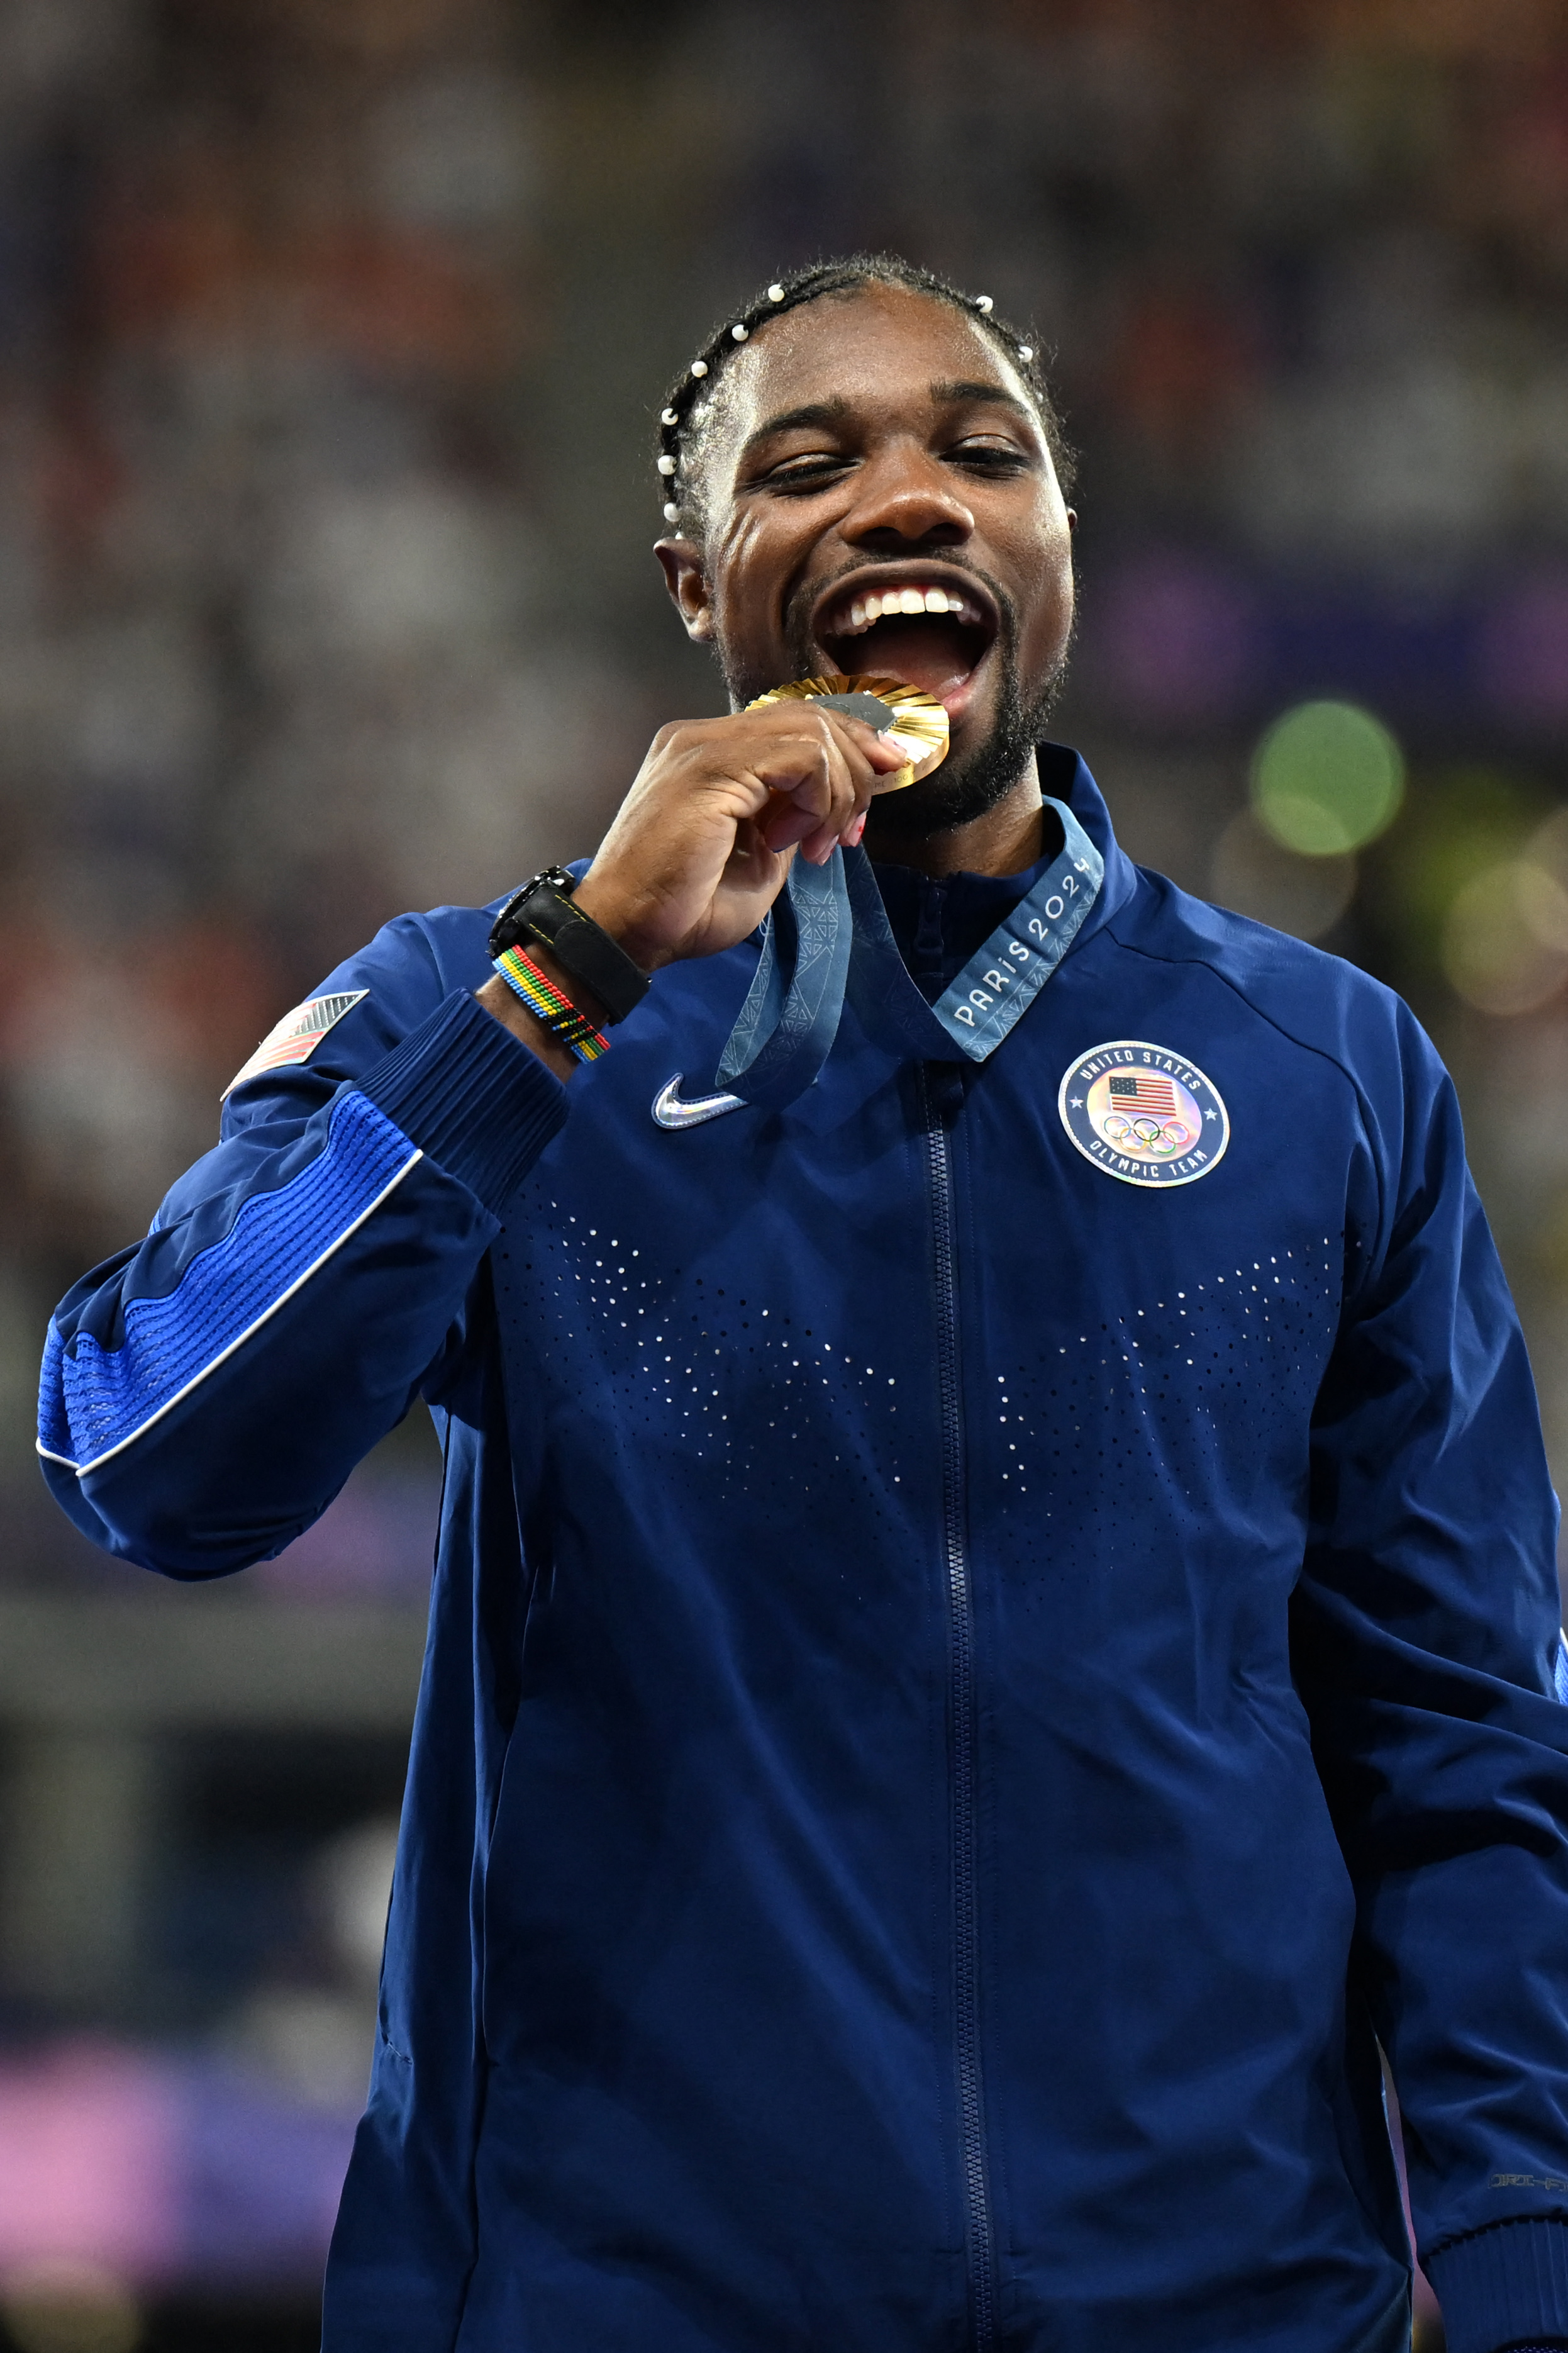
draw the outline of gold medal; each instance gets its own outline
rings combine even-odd
[[[757,697],[747,708],[755,709],[790,700],[817,701],[863,721],[906,755],[906,766],[876,780],[876,794],[901,789],[934,771],[946,756],[949,747],[949,718],[944,706],[929,693],[888,675],[813,677],[781,685]]]

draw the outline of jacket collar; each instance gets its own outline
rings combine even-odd
[[[1076,950],[1129,902],[1137,887],[1137,869],[1116,840],[1107,804],[1083,756],[1070,746],[1047,742],[1038,746],[1037,754],[1043,793],[1066,802],[1104,860],[1104,874],[1096,904],[1073,944]]]
[[[714,1085],[762,1108],[782,1109],[815,1081],[831,1052],[844,1006],[848,1001],[870,1033],[900,1053],[931,1060],[983,1060],[1005,1039],[1074,946],[1127,900],[1134,885],[1134,871],[1115,842],[1104,802],[1081,756],[1065,746],[1045,745],[1040,761],[1042,788],[1062,812],[1066,839],[1034,875],[1019,877],[1019,901],[935,1008],[928,1004],[910,978],[894,941],[869,860],[860,849],[840,851],[820,869],[797,860],[763,929],[759,965],[718,1068]]]

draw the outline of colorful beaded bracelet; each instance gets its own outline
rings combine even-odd
[[[590,1018],[567,998],[519,947],[512,946],[494,959],[494,968],[536,1016],[552,1037],[583,1062],[594,1060],[608,1050],[609,1041]]]

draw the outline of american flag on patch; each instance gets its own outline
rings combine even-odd
[[[1147,1113],[1162,1118],[1174,1115],[1178,1110],[1173,1082],[1167,1076],[1123,1071],[1112,1074],[1109,1080],[1109,1093],[1115,1107],[1125,1112]]]
[[[241,1084],[265,1071],[303,1062],[339,1019],[369,993],[363,989],[326,995],[294,1008],[272,1029],[224,1091],[224,1099]]]

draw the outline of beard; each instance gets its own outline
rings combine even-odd
[[[1018,621],[1016,605],[997,583],[986,580],[999,609],[999,632],[993,649],[998,669],[997,709],[989,733],[960,760],[948,759],[933,774],[898,792],[874,796],[868,807],[865,839],[867,850],[896,857],[898,848],[957,829],[984,816],[1004,799],[1026,770],[1063,688],[1070,643],[1047,678],[1026,700],[1018,664]],[[741,708],[778,681],[756,681],[729,661],[721,638],[716,651],[733,707]],[[823,667],[802,614],[790,629],[794,678],[810,677]]]
[[[1066,657],[1027,702],[1022,691],[1009,616],[1004,615],[1004,630],[996,648],[999,679],[995,716],[989,733],[959,761],[950,759],[929,776],[900,791],[875,796],[868,807],[864,844],[869,852],[896,857],[899,848],[962,828],[981,818],[1005,798],[1026,769],[1062,689],[1066,669]]]

